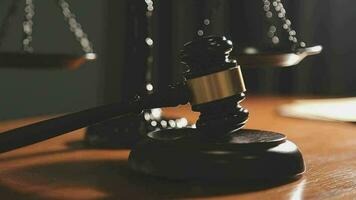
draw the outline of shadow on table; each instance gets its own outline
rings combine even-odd
[[[129,148],[125,146],[112,148],[96,147],[90,146],[86,144],[83,140],[74,140],[76,141],[71,141],[66,143],[67,148],[59,150],[51,150],[43,151],[22,155],[15,155],[7,157],[0,157],[0,162],[6,161],[10,161],[22,159],[33,158],[43,156],[51,155],[55,155],[72,152],[80,150],[129,150]]]
[[[75,189],[80,187],[82,192],[84,188],[93,189],[106,195],[93,199],[168,199],[217,196],[243,193],[265,189],[278,186],[294,180],[276,181],[252,181],[248,182],[244,181],[224,182],[213,183],[205,182],[193,182],[168,180],[160,178],[147,176],[133,172],[128,167],[127,161],[120,160],[116,161],[112,160],[94,160],[90,161],[81,161],[61,162],[18,169],[6,173],[7,179],[15,179],[29,186],[38,186],[43,191],[51,192],[57,195],[61,196],[68,192],[68,188],[71,188],[70,192],[73,197],[80,197],[74,199],[92,199],[89,192],[83,193]],[[18,188],[9,189],[8,185],[2,183],[0,186],[0,192],[6,196],[11,195],[15,195],[16,199],[31,199],[30,197],[35,196],[42,198],[48,198],[39,191],[35,190],[28,192],[19,190],[18,194],[14,191]]]

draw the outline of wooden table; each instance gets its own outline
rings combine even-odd
[[[115,150],[103,150],[87,149],[82,143],[84,129],[76,131],[60,137],[11,152],[0,155],[0,199],[157,199],[173,199],[182,198],[189,199],[193,198],[202,199],[356,199],[356,125],[349,123],[336,123],[285,118],[278,115],[275,110],[277,106],[290,101],[291,99],[281,98],[249,97],[244,103],[251,113],[247,128],[271,130],[284,133],[299,146],[303,153],[307,167],[306,174],[299,180],[281,183],[261,183],[257,182],[247,183],[240,181],[225,183],[214,183],[180,182],[145,176],[131,172],[127,165],[128,149]],[[39,120],[40,118],[27,119],[0,123],[0,131],[2,131]],[[166,111],[167,115],[186,115],[193,122],[198,114],[189,112],[189,107],[182,107],[174,110],[170,109]]]

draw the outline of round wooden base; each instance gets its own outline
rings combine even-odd
[[[130,153],[129,160],[130,167],[134,170],[143,173],[156,176],[182,180],[188,179],[199,180],[253,179],[277,179],[292,178],[301,175],[305,170],[304,162],[301,153],[295,144],[287,140],[284,135],[277,133],[265,131],[244,129],[232,132],[227,136],[220,138],[214,138],[208,137],[197,129],[188,128],[184,129],[166,130],[149,133],[146,138],[137,144]]]

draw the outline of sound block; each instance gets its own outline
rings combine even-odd
[[[145,174],[172,179],[183,180],[217,180],[240,179],[275,179],[294,178],[299,176],[304,173],[305,167],[302,155],[295,144],[287,140],[283,134],[265,131],[245,129],[233,131],[226,136],[219,138],[208,137],[198,129],[188,128],[183,129],[178,129],[162,130],[150,133],[132,149],[129,158],[129,165],[134,170]]]

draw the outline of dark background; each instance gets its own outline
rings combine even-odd
[[[211,24],[208,28],[208,34],[224,35],[233,40],[236,49],[251,46],[271,47],[266,34],[268,26],[264,17],[262,0],[154,0],[153,16],[148,23],[146,16],[147,5],[144,0],[68,0],[79,21],[93,42],[99,58],[96,62],[84,65],[76,70],[29,70],[10,68],[0,68],[0,120],[38,115],[70,112],[117,100],[131,97],[136,93],[144,90],[147,79],[147,57],[153,52],[151,80],[155,88],[180,80],[183,67],[179,62],[179,51],[185,43],[195,38],[204,17],[211,16]],[[290,0],[284,1],[288,16],[291,20],[299,36],[309,45],[322,44],[325,48],[321,55],[310,57],[297,66],[283,69],[243,68],[249,95],[340,96],[354,96],[356,92],[356,76],[354,66],[354,58],[356,54],[356,2],[351,0]],[[37,52],[80,53],[80,47],[68,29],[59,9],[54,1],[36,0],[36,10],[34,30],[34,47]],[[10,27],[1,47],[0,51],[15,51],[21,49],[21,25],[23,17],[22,7]],[[0,21],[4,17],[11,0],[0,0]],[[153,38],[154,44],[151,50],[144,40],[150,33]],[[286,47],[288,43],[282,38],[281,46]]]

